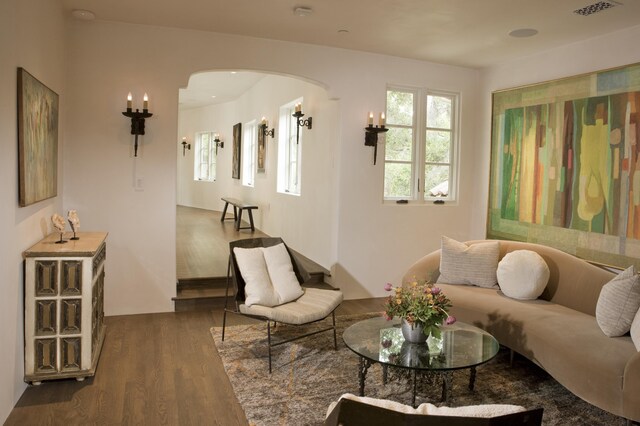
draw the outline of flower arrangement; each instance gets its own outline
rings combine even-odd
[[[394,294],[389,296],[385,304],[385,309],[383,316],[388,320],[398,317],[405,319],[409,323],[422,325],[426,337],[430,334],[436,338],[440,338],[441,334],[439,326],[444,323],[448,325],[455,323],[456,318],[448,314],[448,309],[452,306],[451,302],[445,295],[440,288],[433,285],[427,282],[419,282],[415,280],[402,287],[394,287],[391,283],[387,283],[384,287],[386,291],[390,291],[394,290]]]

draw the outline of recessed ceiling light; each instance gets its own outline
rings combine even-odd
[[[296,7],[293,12],[295,16],[305,17],[310,15],[314,12],[313,11],[311,8],[307,7]]]
[[[236,74],[238,72],[234,71],[229,72],[232,74]]]
[[[349,30],[345,29],[342,29],[338,30],[338,33],[341,34],[346,34],[350,32]]]
[[[530,28],[523,28],[519,29],[513,30],[508,34],[511,36],[517,38],[525,38],[534,36],[538,34],[538,30]]]
[[[74,18],[81,20],[90,21],[95,19],[95,14],[88,10],[76,9],[71,12],[71,13]]]
[[[216,95],[211,95],[211,98],[216,98]]]

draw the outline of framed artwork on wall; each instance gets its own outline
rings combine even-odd
[[[58,95],[22,68],[17,68],[17,99],[19,174],[19,205],[23,207],[57,196],[58,125]]]
[[[258,126],[257,135],[257,173],[265,173],[266,144],[266,137],[264,133],[264,130],[262,126]]]
[[[640,64],[627,66],[493,93],[491,164],[487,232],[487,237],[532,242],[552,246],[593,262],[620,267],[635,265],[640,268],[640,137]]]
[[[242,124],[238,123],[233,126],[233,139],[232,174],[232,179],[240,179],[241,152],[241,144]]]

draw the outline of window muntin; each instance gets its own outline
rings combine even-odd
[[[420,202],[438,199],[454,200],[456,196],[453,192],[456,173],[454,161],[457,141],[457,113],[458,95],[454,94],[417,89],[389,88],[387,92],[387,107],[386,111],[388,132],[386,133],[385,146],[384,199],[389,200],[403,199]]]
[[[255,182],[256,160],[257,130],[256,121],[254,120],[244,125],[243,145],[242,149],[243,149],[242,157],[243,161],[242,168],[242,183],[246,186],[253,187]]]
[[[194,159],[194,180],[211,182],[215,181],[216,175],[216,161],[214,137],[214,132],[200,132],[196,133],[196,147]]]

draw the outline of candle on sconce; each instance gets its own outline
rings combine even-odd
[[[183,136],[182,141],[186,143],[187,137],[185,136]]]
[[[214,133],[214,141],[217,140],[219,140],[219,133]]]
[[[385,113],[383,112],[380,113],[379,123],[380,127],[385,127],[386,119]]]
[[[148,97],[147,93],[145,93],[143,99],[143,110],[148,110]]]
[[[296,113],[300,113],[302,108],[302,104],[301,103],[297,103],[295,106],[295,111]]]
[[[131,110],[132,108],[132,95],[130,91],[127,96],[127,110]]]
[[[368,126],[373,126],[373,112],[370,112],[368,118]]]

